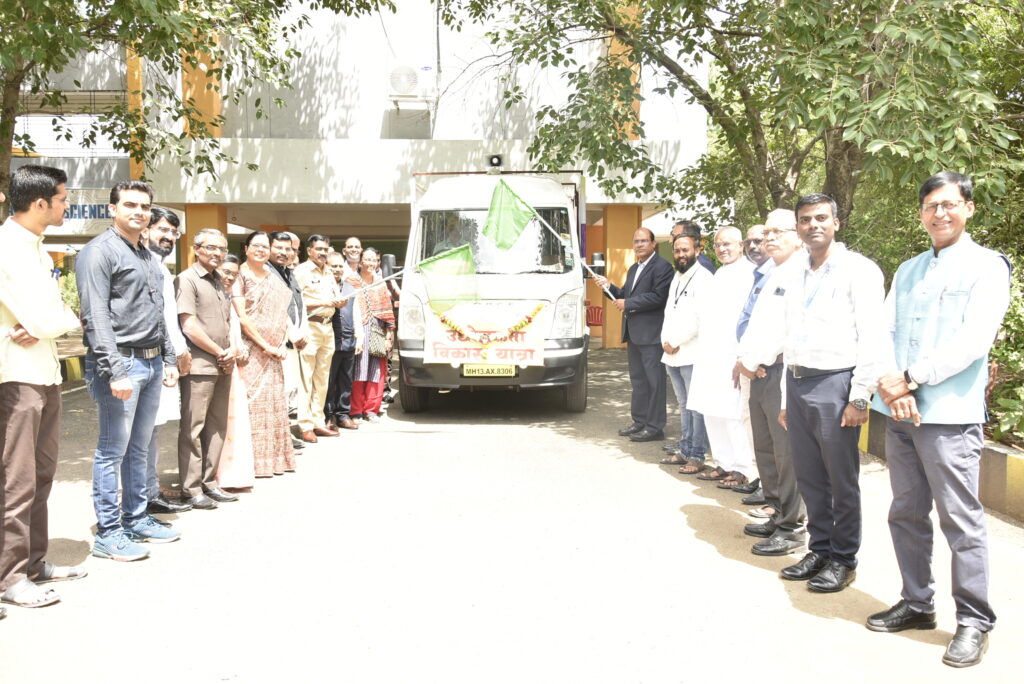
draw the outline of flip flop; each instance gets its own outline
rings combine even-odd
[[[44,560],[42,569],[36,576],[29,579],[36,584],[43,584],[51,582],[76,580],[87,576],[88,572],[82,566],[57,566]]]
[[[658,462],[663,465],[685,465],[688,463],[688,459],[680,454],[676,454],[662,459]]]
[[[51,589],[45,589],[38,586],[29,579],[25,578],[10,587],[0,595],[0,601],[13,605],[29,608],[36,608],[46,606],[60,601],[59,595]]]
[[[703,472],[707,467],[704,462],[693,458],[688,458],[685,464],[679,469],[679,473],[687,475],[694,475]]]
[[[697,476],[697,479],[708,481],[717,481],[726,477],[729,473],[719,466],[716,466],[715,468],[707,472],[702,473]]]

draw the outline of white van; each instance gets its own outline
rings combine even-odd
[[[587,358],[589,334],[584,312],[584,280],[577,234],[580,218],[580,182],[563,182],[556,176],[490,174],[417,175],[419,184],[430,183],[412,206],[411,228],[402,283],[398,336],[400,365],[399,398],[406,412],[425,411],[433,389],[504,389],[563,388],[566,410],[584,412],[587,402]],[[420,262],[466,244],[475,264],[472,296],[440,306],[435,281],[419,269]],[[508,249],[500,249],[483,231],[494,192],[501,181],[538,214]]]

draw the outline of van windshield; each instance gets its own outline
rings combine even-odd
[[[560,240],[539,221],[533,220],[526,227],[515,243],[508,250],[502,250],[488,237],[482,234],[488,210],[427,210],[420,213],[421,250],[419,260],[431,257],[458,246],[470,244],[475,259],[478,273],[506,274],[517,273],[565,273],[572,269],[572,258],[567,263],[565,252]],[[569,214],[566,208],[538,208],[537,212],[552,229],[568,239],[570,232]]]

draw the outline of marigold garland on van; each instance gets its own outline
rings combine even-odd
[[[495,343],[507,341],[511,335],[529,326],[544,307],[544,302],[536,306],[532,311],[510,327],[502,334],[495,336],[490,333],[474,334],[469,332],[462,326],[453,320],[445,313],[437,314],[441,323],[447,328],[467,339],[481,345],[486,353],[488,346]]]

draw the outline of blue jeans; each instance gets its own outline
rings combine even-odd
[[[690,389],[693,365],[679,366],[671,366],[665,365],[680,409],[681,437],[679,444],[680,454],[684,457],[704,461],[706,452],[710,448],[705,428],[703,416],[697,412],[686,408],[688,393]]]
[[[146,485],[146,497],[147,501],[151,501],[160,494],[157,467],[159,452],[159,426],[154,426],[150,443],[147,450]]]
[[[161,393],[163,374],[163,358],[148,359],[126,356],[122,357],[133,390],[130,398],[124,402],[111,395],[109,380],[96,373],[95,357],[89,352],[85,362],[85,374],[88,391],[97,404],[99,417],[99,437],[94,459],[93,474],[93,500],[98,522],[98,535],[105,535],[143,518],[148,503],[146,482],[148,453]],[[118,500],[118,484],[122,490],[120,506]]]

